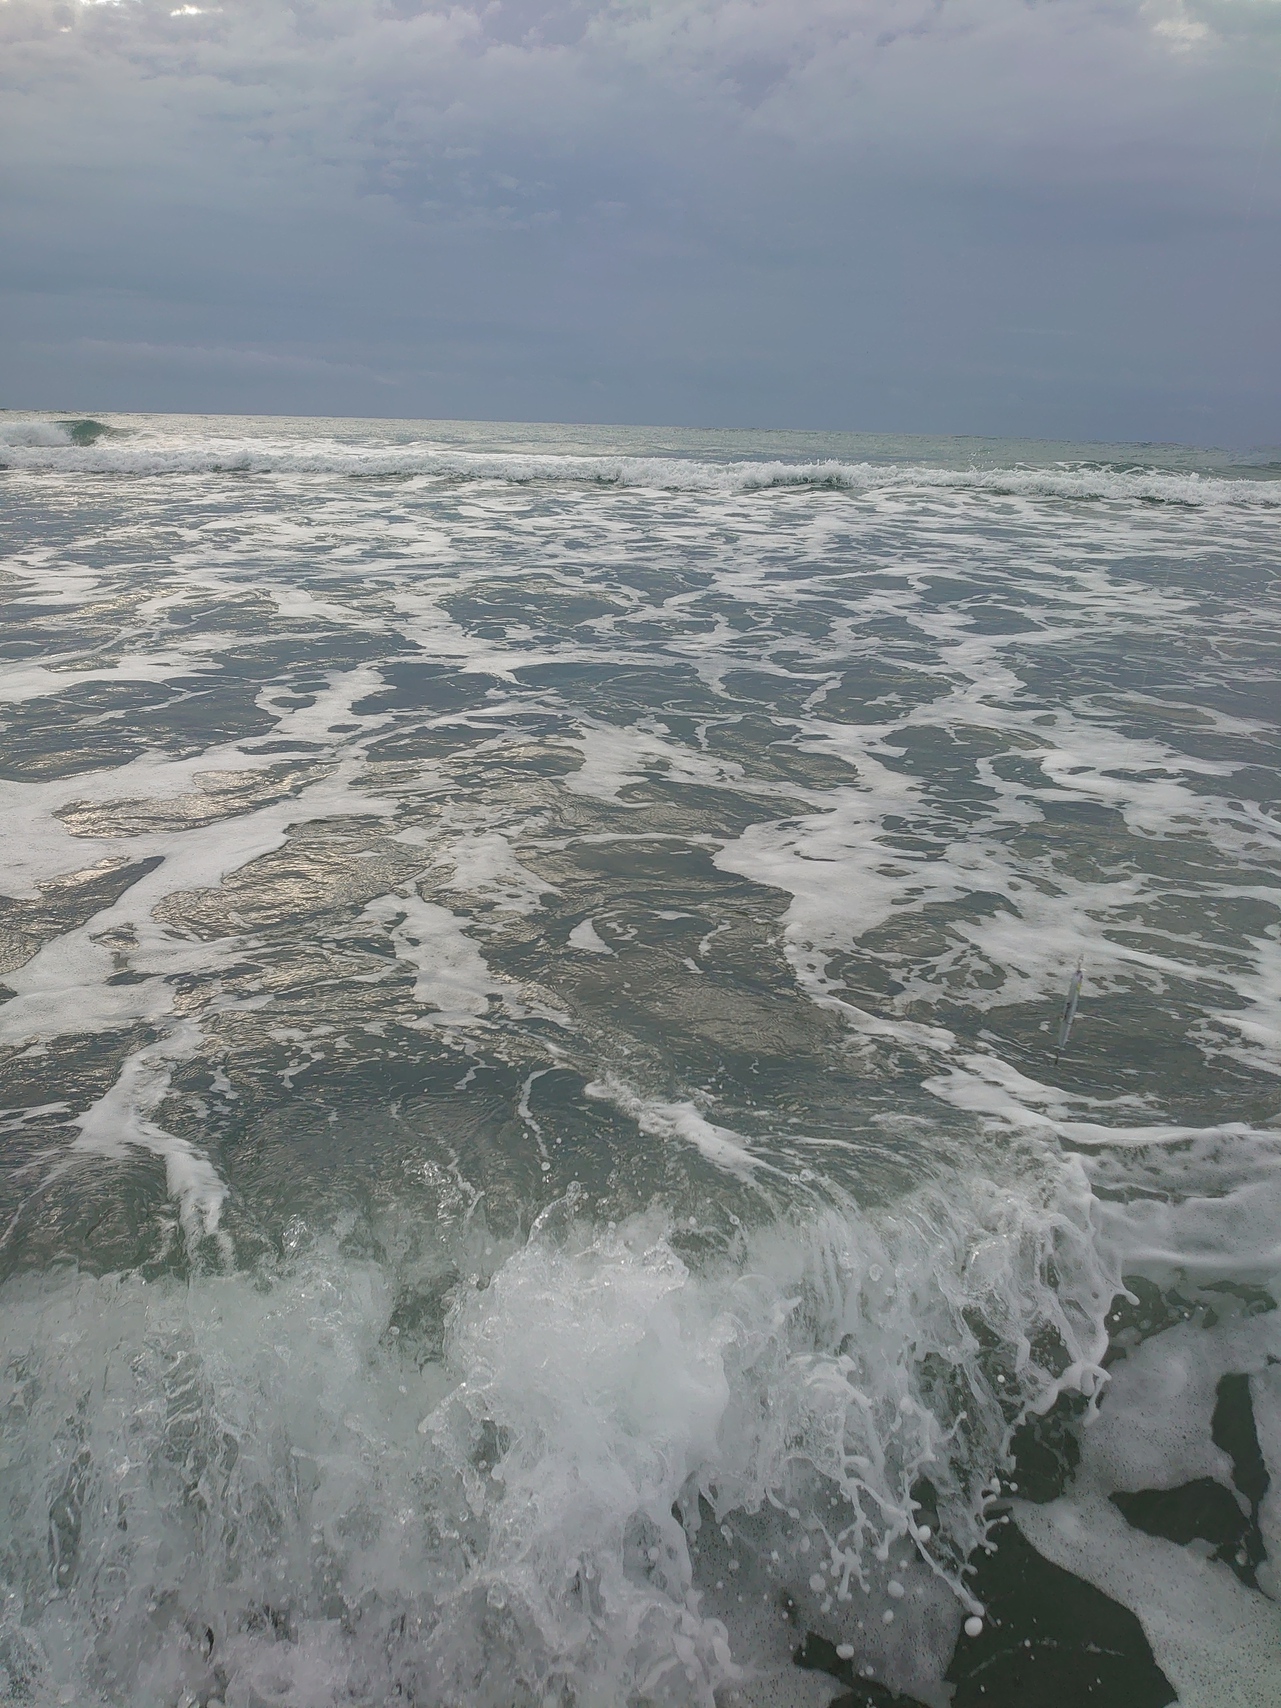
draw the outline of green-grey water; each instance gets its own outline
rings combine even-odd
[[[1269,1704],[1281,1688],[1278,1081],[1281,1065],[1277,674],[1281,459],[1148,447],[465,424],[0,415],[0,1701],[292,1708],[355,1704],[884,1704]],[[1064,996],[1079,961],[1083,990],[1067,1048],[1054,1060]]]

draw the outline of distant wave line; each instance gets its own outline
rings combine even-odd
[[[970,491],[1017,498],[1160,503],[1194,507],[1221,505],[1252,508],[1281,508],[1281,480],[1142,469],[1004,467],[992,469],[949,469],[906,463],[875,464],[837,461],[712,461],[664,457],[459,452],[427,444],[376,447],[344,445],[331,441],[292,445],[227,440],[185,445],[127,444],[100,438],[89,444],[76,444],[64,429],[43,423],[28,429],[18,424],[0,428],[0,468],[37,472],[148,476],[191,474],[330,475],[365,478],[414,476],[528,485],[565,484],[718,494],[797,490],[873,493],[879,491]]]

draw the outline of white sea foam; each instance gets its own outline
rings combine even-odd
[[[754,1155],[741,1134],[710,1121],[691,1100],[669,1101],[645,1097],[613,1078],[590,1082],[584,1089],[587,1096],[611,1102],[636,1121],[642,1133],[653,1138],[690,1145],[714,1166],[740,1178],[750,1179],[758,1169],[768,1173],[778,1172],[764,1159]]]
[[[133,1149],[146,1150],[165,1162],[168,1192],[178,1203],[182,1227],[189,1246],[195,1250],[204,1239],[218,1235],[221,1210],[227,1194],[226,1185],[211,1162],[192,1143],[165,1130],[153,1117],[170,1089],[173,1066],[196,1055],[204,1039],[197,1027],[189,1023],[176,1027],[158,1044],[143,1047],[127,1057],[115,1085],[70,1124],[80,1129],[64,1163],[58,1165],[55,1174],[71,1166],[73,1157],[86,1155],[122,1159]],[[223,1258],[231,1258],[230,1243],[224,1235],[220,1242]]]
[[[303,1245],[276,1275],[197,1275],[190,1284],[52,1274],[7,1282],[0,1319],[0,1482],[11,1518],[2,1662],[34,1702],[100,1701],[124,1684],[140,1708],[190,1695],[314,1708],[412,1686],[435,1700],[494,1706],[556,1699],[709,1703],[716,1687],[787,1663],[791,1638],[778,1598],[791,1596],[800,1623],[850,1647],[878,1678],[930,1701],[968,1598],[958,1567],[983,1531],[988,1488],[1019,1407],[1043,1408],[1065,1387],[1103,1394],[1075,1491],[1048,1509],[1018,1509],[1036,1545],[1136,1608],[1181,1699],[1207,1707],[1271,1701],[1274,1610],[1208,1561],[1129,1529],[1105,1498],[1113,1490],[1227,1472],[1208,1436],[1208,1407],[1221,1372],[1247,1373],[1265,1402],[1278,1343],[1274,1314],[1167,1330],[1114,1368],[1109,1388],[1097,1363],[1120,1266],[1081,1161],[1042,1151],[1004,1179],[948,1175],[877,1214],[837,1208],[747,1232],[738,1255],[693,1270],[662,1218],[595,1227],[581,1194],[550,1207],[524,1244],[487,1262],[483,1229],[458,1226],[405,1266],[355,1261],[325,1237]],[[396,1307],[450,1269],[475,1274],[455,1287],[443,1355],[423,1360]],[[1177,1144],[1147,1156],[1176,1194],[1195,1184]],[[934,1486],[935,1524],[923,1527],[912,1495],[922,1472]],[[1274,1177],[1281,1146],[1260,1143],[1249,1166]],[[1223,1217],[1219,1252],[1231,1273],[1233,1226]],[[961,1591],[945,1618],[929,1583]],[[1260,1406],[1269,1464],[1281,1445]]]
[[[0,430],[0,466],[31,471],[151,476],[232,472],[269,475],[422,476],[435,479],[531,484],[570,483],[679,492],[742,493],[796,489],[847,491],[969,490],[1009,496],[1071,500],[1274,507],[1281,503],[1277,482],[1158,470],[1071,466],[952,469],[919,465],[838,461],[708,461],[676,457],[468,452],[431,441],[371,444],[328,438],[310,440],[179,435],[144,429],[128,439],[103,438],[90,445],[74,445],[64,429],[36,421],[8,423]]]
[[[1216,1385],[1225,1373],[1247,1377],[1274,1487],[1281,1467],[1276,1369],[1281,1362],[1281,1328],[1275,1310],[1253,1317],[1235,1316],[1228,1306],[1228,1319],[1211,1329],[1190,1322],[1155,1335],[1114,1368],[1098,1421],[1084,1436],[1082,1460],[1070,1493],[1045,1508],[1016,1507],[1019,1525],[1041,1552],[1137,1612],[1158,1661],[1186,1708],[1268,1708],[1276,1701],[1278,1643],[1281,1633],[1275,1600],[1281,1539],[1276,1500],[1264,1503],[1260,1524],[1269,1559],[1259,1577],[1266,1595],[1247,1587],[1203,1551],[1145,1534],[1128,1524],[1108,1497],[1116,1490],[1169,1489],[1202,1477],[1231,1488],[1232,1464],[1210,1437]]]
[[[565,787],[571,792],[622,806],[630,804],[619,799],[621,791],[651,775],[706,786],[751,787],[740,764],[715,761],[693,751],[657,730],[635,726],[623,729],[608,725],[592,725],[585,721],[580,733],[572,738],[572,745],[581,749],[584,763],[566,779]]]
[[[777,1597],[791,1592],[806,1625],[838,1635],[861,1584],[903,1609],[900,1627],[878,1625],[862,1650],[880,1676],[915,1684],[929,1581],[960,1587],[959,1564],[982,1531],[986,1484],[1008,1433],[1010,1395],[1039,1406],[1096,1362],[1112,1281],[1093,1253],[1089,1190],[1071,1162],[1005,1186],[979,1177],[940,1182],[880,1217],[838,1210],[750,1234],[741,1258],[697,1274],[680,1258],[661,1220],[594,1229],[574,1196],[552,1209],[486,1283],[457,1287],[443,1361],[417,1366],[413,1344],[388,1332],[395,1299],[450,1261],[475,1268],[480,1249],[442,1250],[404,1275],[347,1258],[322,1239],[273,1278],[231,1275],[176,1283],[47,1275],[6,1284],[0,1342],[8,1375],[0,1473],[14,1524],[6,1559],[10,1626],[49,1698],[68,1688],[82,1701],[126,1678],[139,1705],[214,1692],[314,1708],[415,1677],[435,1700],[506,1705],[572,1689],[577,1700],[703,1702],[744,1667],[787,1664],[788,1632]],[[937,1527],[921,1527],[911,1493],[924,1470],[936,1488]],[[751,1605],[708,1580],[727,1569],[726,1535]],[[893,1574],[914,1587],[905,1603],[886,1588]],[[724,1531],[699,1522],[700,1494]],[[952,1372],[942,1389],[931,1369],[937,1359]]]
[[[68,429],[59,423],[39,418],[9,418],[0,423],[0,447],[17,450],[61,448],[69,448],[74,444]]]
[[[487,1014],[492,997],[506,1003],[510,1011],[521,1012],[512,987],[494,977],[475,942],[467,935],[463,921],[443,907],[425,901],[414,893],[379,896],[366,905],[365,913],[384,927],[398,958],[407,961],[415,970],[413,1001],[428,1012],[423,1018],[436,1026],[471,1025]]]
[[[1153,932],[1145,943],[1133,923],[1164,890],[1165,879],[1134,871],[1081,876],[1046,854],[1035,860],[1009,849],[1009,827],[1043,822],[1043,808],[1068,801],[1115,808],[1128,830],[1141,839],[1202,841],[1240,865],[1207,890],[1213,904],[1252,901],[1276,908],[1274,872],[1281,845],[1275,818],[1257,806],[1227,799],[1237,765],[1195,757],[1157,739],[1140,740],[1065,709],[1032,718],[1018,707],[1021,685],[1000,663],[1001,643],[986,639],[968,644],[964,677],[982,686],[957,707],[955,691],[915,709],[898,724],[837,725],[814,715],[801,722],[807,751],[838,754],[858,780],[823,791],[806,814],[755,823],[716,853],[717,867],[788,892],[787,953],[805,989],[825,999],[842,989],[827,973],[829,959],[892,922],[980,894],[1001,897],[1004,906],[951,924],[952,939],[966,943],[999,978],[966,991],[966,1002],[980,1009],[1054,998],[1080,958],[1095,996],[1144,985],[1160,990],[1171,978],[1222,992],[1213,1023],[1197,1032],[1198,1045],[1281,1074],[1281,944],[1272,931],[1253,937],[1245,964],[1239,946],[1222,956],[1197,932]],[[1007,784],[992,759],[979,760],[974,769],[992,806],[958,837],[951,804],[899,765],[904,731],[926,726],[950,733],[986,730],[1010,745],[1003,756],[1040,769],[1047,786]],[[951,997],[940,975],[957,956],[955,950],[906,985],[899,1007]],[[894,818],[934,832],[927,843],[907,847],[886,828]]]
[[[612,956],[616,953],[600,936],[596,930],[594,920],[590,918],[581,921],[571,930],[567,940],[572,948],[591,954]]]
[[[441,887],[491,904],[496,914],[529,915],[542,910],[548,898],[560,895],[560,889],[522,863],[513,851],[512,836],[516,833],[510,826],[507,833],[475,822],[474,815],[446,815],[431,833],[403,833],[403,839],[421,843],[429,842],[442,851],[440,869],[433,868],[432,877]]]
[[[349,788],[353,766],[342,766],[296,797],[193,830],[135,836],[127,843],[134,858],[160,857],[160,863],[133,882],[118,901],[49,941],[6,979],[15,996],[0,1007],[0,1042],[41,1041],[70,1034],[119,1030],[138,1022],[161,1024],[174,1012],[175,979],[184,974],[208,973],[230,962],[243,945],[241,932],[213,942],[177,931],[156,914],[160,904],[176,894],[215,887],[230,874],[283,846],[293,825],[358,807],[369,816],[388,814],[386,803],[353,796]],[[46,792],[38,785],[34,805],[39,816],[47,813],[51,800],[107,794],[108,777],[97,773],[90,791],[83,776]],[[118,981],[117,945],[126,941],[132,981]],[[47,840],[55,849],[65,845],[51,833]]]
[[[1174,1128],[1121,1131],[1069,1126],[1075,1137],[1099,1148],[1085,1163],[1096,1188],[1100,1247],[1112,1251],[1118,1269],[1176,1289],[1178,1298],[1211,1307],[1208,1315],[1157,1332],[1111,1367],[1097,1418],[1083,1434],[1081,1463],[1066,1494],[1045,1508],[1016,1503],[1017,1522],[1041,1553],[1102,1589],[1138,1615],[1161,1668],[1189,1708],[1262,1708],[1276,1700],[1281,1506],[1275,1495],[1281,1472],[1277,1369],[1281,1362],[1281,1322],[1274,1302],[1281,1293],[1281,1135],[1231,1126],[1207,1131]],[[1259,1570],[1260,1595],[1199,1549],[1148,1535],[1128,1523],[1109,1498],[1114,1492],[1169,1489],[1206,1477],[1231,1490],[1234,1468],[1211,1434],[1218,1382],[1226,1374],[1248,1378],[1258,1438],[1272,1485],[1258,1513],[1267,1559]],[[1251,1315],[1230,1288],[1244,1284],[1265,1290]]]
[[[189,649],[175,649],[168,653],[157,653],[145,658],[135,657],[96,669],[75,668],[69,659],[70,668],[40,662],[6,669],[0,688],[0,698],[12,704],[54,695],[88,684],[167,683],[179,678],[191,678],[215,668],[207,658],[196,656]]]

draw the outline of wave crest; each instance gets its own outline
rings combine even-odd
[[[860,494],[884,491],[967,491],[1014,498],[1163,503],[1191,506],[1281,507],[1281,481],[1149,468],[1059,464],[1051,467],[947,468],[910,463],[761,460],[710,461],[682,457],[462,451],[428,441],[374,445],[332,439],[166,438],[140,434],[124,443],[99,422],[19,421],[0,425],[0,467],[30,471],[145,476],[196,474],[331,475],[359,478],[404,477],[517,484],[569,484],[711,494],[824,490]]]

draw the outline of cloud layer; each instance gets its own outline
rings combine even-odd
[[[1276,279],[1281,276],[1281,0],[617,0],[493,0],[454,5],[402,0],[232,0],[222,5],[0,0],[0,145],[4,185],[0,312],[8,329],[0,380],[7,403],[672,421],[1257,441],[1278,440]]]

